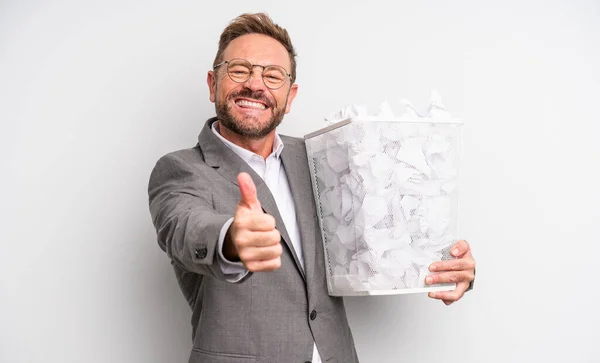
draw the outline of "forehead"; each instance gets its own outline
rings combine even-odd
[[[253,64],[268,65],[280,65],[289,71],[291,65],[288,53],[284,46],[276,40],[268,36],[260,34],[246,34],[235,39],[229,43],[223,54],[223,60],[229,60],[235,58],[242,58],[248,60]]]

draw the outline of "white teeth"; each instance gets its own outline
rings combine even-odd
[[[239,100],[235,103],[239,106],[241,106],[255,108],[262,110],[266,110],[266,106],[264,104],[256,102],[252,102],[247,100]]]

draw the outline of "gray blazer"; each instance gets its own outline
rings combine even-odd
[[[160,246],[170,258],[182,291],[192,309],[193,347],[189,362],[218,363],[302,363],[311,359],[314,341],[324,362],[354,363],[358,361],[342,298],[328,296],[323,251],[311,186],[304,140],[281,136],[285,146],[281,155],[283,165],[287,173],[295,204],[303,248],[305,270],[301,267],[273,197],[265,183],[247,164],[217,138],[210,129],[214,118],[207,121],[201,133],[196,147],[167,154],[158,161],[150,177],[149,188],[150,210]],[[227,282],[215,261],[218,236],[221,227],[234,213],[239,201],[237,175],[241,172],[250,173],[257,187],[257,195],[264,211],[274,217],[284,245],[281,268],[274,272],[252,273],[245,281],[235,284]]]

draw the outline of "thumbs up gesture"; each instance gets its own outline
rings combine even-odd
[[[249,174],[241,172],[238,176],[238,183],[241,197],[234,216],[234,220],[227,233],[223,247],[223,253],[226,258],[232,261],[240,260],[248,270],[253,272],[278,270],[281,264],[282,247],[280,243],[281,237],[279,232],[275,227],[275,219],[262,211],[261,205],[257,197],[256,188]]]

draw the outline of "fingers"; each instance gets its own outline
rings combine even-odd
[[[239,230],[262,231],[273,231],[276,227],[276,223],[274,218],[270,215],[260,212],[262,213],[236,213],[234,220],[234,227]]]
[[[240,193],[240,201],[239,205],[244,206],[254,211],[262,211],[262,209],[259,201],[257,195],[256,187],[250,175],[246,173],[241,173],[237,176]]]
[[[474,274],[472,270],[464,270],[460,271],[448,271],[430,275],[425,278],[425,283],[429,285],[433,284],[446,283],[455,283],[466,282],[468,285],[474,278]]]
[[[236,235],[234,242],[241,255],[241,249],[256,247],[267,247],[272,246],[279,245],[281,240],[281,236],[278,230],[275,229],[270,231],[247,231],[249,230],[242,231]]]
[[[475,262],[469,255],[462,258],[453,260],[449,260],[441,261],[433,263],[429,266],[429,270],[433,272],[444,271],[452,271],[473,270],[475,267]]]
[[[459,240],[452,248],[450,252],[452,256],[456,258],[460,258],[466,254],[468,252],[470,252],[470,246],[466,240]]]
[[[448,282],[456,283],[462,281],[470,282],[474,277],[474,271],[476,264],[471,255],[470,248],[467,242],[463,240],[459,240],[452,248],[451,253],[458,259],[441,261],[433,263],[429,266],[429,271],[440,273],[431,275],[426,278],[426,283],[431,284],[433,283]]]
[[[464,240],[460,240],[451,248],[451,254],[457,259],[436,262],[430,265],[429,270],[436,273],[430,275],[425,278],[425,283],[429,285],[443,283],[455,283],[456,287],[453,291],[430,292],[428,297],[442,300],[447,306],[460,299],[468,288],[470,283],[474,278],[474,271],[476,264],[472,256],[469,244]]]
[[[281,266],[281,258],[280,257],[273,259],[269,260],[251,261],[245,264],[247,269],[252,272],[268,272],[278,270]]]
[[[263,261],[275,259],[280,257],[282,253],[282,248],[281,244],[271,246],[263,247],[252,247],[244,248],[240,253],[240,258],[244,263],[248,264],[255,261]]]
[[[437,268],[432,268],[434,265],[444,269],[444,272],[442,272],[430,275],[425,278],[425,283],[429,285],[443,283],[456,283],[456,287],[453,291],[433,292],[429,292],[429,297],[432,298],[442,300],[447,306],[462,298],[470,283],[474,278],[474,270],[475,262],[471,259],[461,259],[459,260],[438,262],[430,267],[431,271]]]
[[[469,285],[469,282],[461,282],[457,284],[455,289],[451,291],[431,292],[429,293],[429,297],[435,299],[442,300],[447,306],[458,300],[463,296]]]
[[[265,232],[248,231],[245,235],[241,235],[237,240],[237,245],[239,252],[239,258],[247,269],[252,272],[267,272],[279,269],[281,265],[281,255],[283,252],[280,233],[275,229],[271,231]]]
[[[237,257],[249,271],[255,272],[266,271],[273,271],[279,268],[281,264],[281,259],[282,249],[280,232],[276,228],[275,218],[270,215],[263,213],[262,209],[258,211],[249,210],[241,204],[249,201],[246,198],[245,202],[241,201],[234,217],[234,221],[230,227],[230,233],[231,240],[236,252]],[[244,186],[239,189],[243,190]]]

